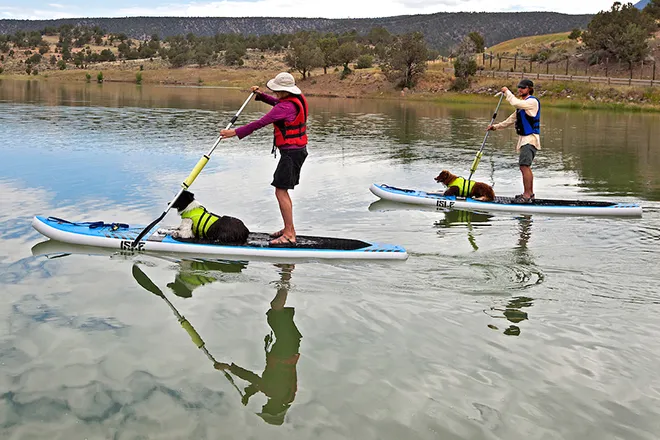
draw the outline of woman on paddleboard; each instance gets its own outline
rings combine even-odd
[[[299,182],[301,168],[307,156],[307,144],[306,125],[308,113],[307,101],[301,91],[295,84],[294,78],[290,73],[282,72],[268,82],[267,87],[274,92],[275,97],[261,92],[258,86],[253,86],[252,90],[256,95],[255,100],[261,101],[274,107],[260,119],[244,126],[235,129],[221,130],[220,134],[224,139],[236,136],[241,139],[247,136],[256,130],[270,124],[274,126],[274,143],[272,152],[276,155],[278,149],[280,153],[280,160],[274,173],[271,185],[276,188],[275,193],[278,202],[284,225],[283,229],[271,235],[270,246],[296,246],[296,232],[294,227],[292,202],[288,191],[293,189]]]

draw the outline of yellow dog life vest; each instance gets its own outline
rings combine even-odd
[[[220,217],[210,213],[204,207],[198,207],[181,214],[181,218],[188,218],[192,220],[193,224],[192,228],[194,235],[198,238],[208,238],[206,234],[210,228]]]
[[[449,183],[448,187],[458,187],[460,191],[459,196],[462,197],[468,197],[475,183],[473,180],[468,181],[462,177],[458,177]]]

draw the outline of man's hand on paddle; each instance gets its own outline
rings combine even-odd
[[[510,90],[505,86],[501,88],[501,93],[504,94],[505,94]]]

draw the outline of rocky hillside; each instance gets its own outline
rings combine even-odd
[[[191,34],[209,36],[221,33],[235,33],[260,35],[269,34],[294,33],[303,30],[315,30],[323,32],[342,32],[354,30],[364,33],[379,25],[396,34],[421,31],[432,48],[445,52],[470,32],[475,31],[484,35],[487,46],[518,37],[570,31],[575,28],[586,28],[592,15],[571,15],[549,12],[485,13],[474,13],[460,12],[359,19],[283,18],[250,17],[246,18],[196,17],[146,17],[62,19],[54,20],[0,20],[0,34],[9,34],[21,30],[41,30],[49,26],[58,27],[64,24],[98,26],[110,33],[122,33],[139,40],[157,33],[162,38],[169,36]]]

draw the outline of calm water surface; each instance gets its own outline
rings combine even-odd
[[[95,254],[49,242],[29,226],[33,214],[53,215],[73,220],[97,220],[147,223],[157,216],[245,98],[245,92],[208,88],[174,88],[108,84],[70,85],[0,81],[0,267],[0,439],[274,438],[293,439],[656,439],[660,437],[660,299],[658,294],[660,225],[660,114],[544,110],[542,148],[534,168],[536,192],[541,197],[637,201],[645,207],[642,219],[493,215],[426,211],[378,202],[367,188],[374,182],[426,189],[438,188],[432,178],[443,168],[466,175],[494,108],[399,101],[311,99],[310,152],[300,185],[293,193],[297,232],[389,242],[404,245],[411,255],[407,262],[318,262],[210,261],[148,255]],[[224,141],[192,188],[200,200],[214,211],[241,217],[253,231],[275,231],[281,222],[270,182],[276,162],[270,154],[271,133],[264,129],[245,139]],[[492,134],[476,178],[493,184],[500,195],[514,195],[522,190],[511,131]],[[139,285],[131,271],[135,263],[200,334],[214,360],[235,365],[228,376],[214,369],[212,361],[191,341],[167,302]],[[264,104],[251,103],[239,121],[250,121],[268,110]],[[164,223],[175,224],[176,216],[170,212]]]

